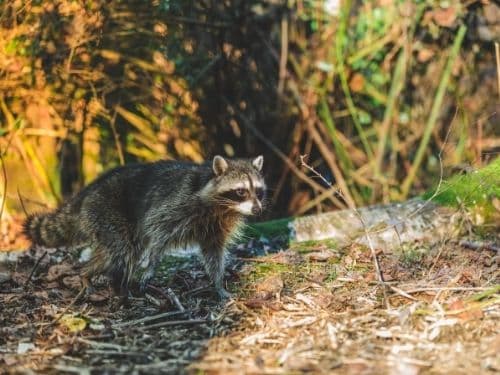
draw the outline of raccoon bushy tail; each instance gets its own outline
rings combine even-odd
[[[77,230],[77,219],[74,214],[70,213],[67,207],[63,207],[53,212],[30,215],[25,221],[23,226],[24,234],[31,240],[33,244],[49,247],[53,247],[68,246],[72,244]]]

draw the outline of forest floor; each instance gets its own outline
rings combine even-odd
[[[74,257],[63,250],[36,249],[19,254],[16,261],[6,262],[14,254],[3,253],[4,262],[0,261],[0,370],[9,373],[25,372],[64,373],[97,373],[106,372],[226,374],[235,373],[276,374],[310,373],[349,374],[469,374],[500,372],[500,258],[495,249],[474,246],[477,239],[472,233],[459,238],[438,239],[431,243],[417,242],[392,251],[376,249],[385,283],[383,287],[377,280],[370,249],[356,243],[339,249],[333,241],[315,241],[287,244],[265,240],[253,240],[236,248],[226,274],[227,287],[235,297],[227,303],[218,302],[212,291],[202,289],[208,282],[195,254],[167,258],[152,286],[144,296],[131,298],[125,306],[110,291],[105,280],[98,281],[95,293],[76,299],[82,285]]]

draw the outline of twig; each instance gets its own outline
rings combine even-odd
[[[2,155],[0,153],[0,161],[2,165],[2,172],[4,180],[3,188],[2,201],[0,208],[0,220],[1,220],[3,213],[6,201],[7,189],[7,175],[4,160]]]
[[[57,323],[66,313],[81,297],[85,292],[87,288],[87,286],[83,286],[81,290],[79,292],[66,308],[61,312],[57,318],[52,321],[49,325],[53,325]]]
[[[104,348],[113,349],[119,351],[130,349],[132,348],[128,347],[127,347],[116,344],[106,342],[102,342],[90,340],[87,338],[76,337],[76,341],[80,342],[92,347],[106,349]]]
[[[177,307],[179,311],[184,312],[186,309],[184,307],[180,302],[178,298],[171,288],[167,288],[166,292],[170,299]]]
[[[498,42],[495,42],[495,48],[496,62],[497,72],[498,88],[498,92],[500,98],[500,46]]]
[[[180,312],[185,311],[184,307],[180,302],[178,298],[171,288],[168,288],[165,290],[162,289],[153,285],[148,285],[148,288],[157,292],[161,294],[162,296],[167,298],[174,306],[175,304]]]
[[[26,288],[31,280],[34,274],[42,260],[43,260],[48,253],[46,250],[39,258],[32,269],[24,285],[24,288]]]
[[[121,328],[129,326],[136,325],[154,320],[157,320],[162,318],[185,314],[190,313],[196,311],[194,310],[185,310],[183,311],[173,311],[159,314],[155,315],[149,316],[135,320],[125,322],[121,323],[114,324],[113,323],[112,328]]]
[[[17,190],[18,199],[19,199],[22,209],[26,217],[30,216],[29,215],[25,207],[23,199],[20,193],[19,188],[15,189]]]
[[[409,293],[394,286],[388,285],[389,288],[399,295],[400,295],[411,300],[415,301],[419,301],[419,300],[411,296]]]
[[[148,357],[152,354],[148,352],[130,351],[117,351],[105,350],[92,349],[88,350],[85,350],[85,353],[90,354],[106,355],[115,356],[127,356],[144,357]]]
[[[189,319],[187,320],[180,320],[168,321],[150,325],[148,326],[141,327],[140,329],[144,331],[145,330],[156,328],[171,326],[180,325],[194,325],[208,323],[211,321],[208,319]]]
[[[283,161],[298,178],[309,185],[314,189],[316,189],[322,192],[325,191],[325,188],[311,179],[298,168],[285,154],[266,137],[239,111],[226,99],[225,100],[226,104],[232,108],[240,119],[245,127],[249,130],[260,140],[273,152]],[[338,202],[334,197],[330,196],[328,197],[335,206]]]
[[[286,78],[287,72],[286,68],[288,56],[288,19],[285,15],[281,21],[281,50],[279,68],[279,79],[278,86],[277,90],[279,95],[283,94],[284,87],[284,83]]]
[[[377,255],[370,236],[365,222],[361,214],[356,207],[352,207],[353,212],[354,212],[360,221],[362,225],[365,237],[366,237],[371,252],[376,273],[379,284],[382,288],[384,298],[384,302],[388,310],[390,308],[389,301],[387,297],[386,286],[384,282]],[[327,185],[331,187],[332,183],[327,180],[318,172],[312,167],[307,164],[304,160],[305,155],[301,155],[300,158],[302,165],[324,181]],[[339,188],[338,194],[343,197],[342,191]]]
[[[488,250],[496,252],[500,252],[500,246],[497,245],[493,243],[485,242],[471,241],[465,240],[461,240],[459,243],[460,246],[471,249],[476,250]]]
[[[409,294],[422,292],[429,291],[482,291],[491,289],[492,288],[484,287],[421,287],[423,288],[418,288],[410,290],[404,291],[405,293]]]

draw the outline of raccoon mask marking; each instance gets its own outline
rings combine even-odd
[[[266,187],[261,172],[263,164],[263,157],[259,156],[251,161],[237,160],[226,160],[220,156],[216,156],[213,160],[212,168],[215,176],[205,187],[202,191],[202,197],[207,201],[215,203],[237,212],[246,216],[253,215],[259,215],[262,211]]]

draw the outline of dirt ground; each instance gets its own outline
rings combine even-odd
[[[4,262],[0,262],[0,370],[7,373],[189,373],[226,374],[237,373],[266,374],[320,373],[337,374],[484,374],[500,372],[500,285],[499,256],[494,249],[475,246],[477,239],[471,234],[461,238],[437,239],[432,243],[407,244],[395,250],[376,249],[385,282],[383,286],[376,279],[370,248],[355,244],[339,249],[332,240],[287,245],[273,240],[252,241],[236,248],[226,274],[227,286],[235,298],[225,303],[219,302],[211,290],[206,290],[207,280],[195,255],[166,259],[153,284],[144,295],[131,298],[125,305],[112,295],[105,280],[98,280],[95,293],[78,296],[81,286],[76,256],[62,250],[35,249],[16,257],[4,255]]]

